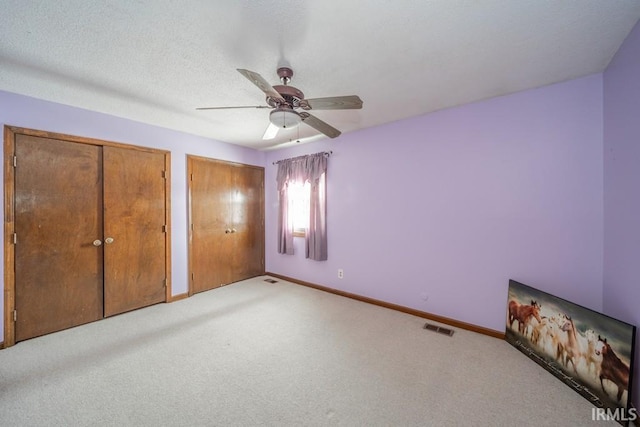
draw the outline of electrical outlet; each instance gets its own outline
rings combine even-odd
[[[338,269],[338,277],[339,279],[343,279],[344,277],[344,273],[343,269]]]

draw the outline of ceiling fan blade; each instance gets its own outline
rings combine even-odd
[[[269,140],[275,138],[278,132],[279,128],[275,125],[272,123],[270,123],[265,132],[262,139],[265,140]]]
[[[279,93],[259,74],[245,69],[237,69],[238,73],[239,72],[255,85],[263,91],[266,95],[284,103],[285,101]]]
[[[344,109],[361,109],[363,105],[363,101],[356,95],[352,95],[350,96],[327,97],[323,98],[307,99],[301,102],[301,107],[306,110],[321,110]]]
[[[207,110],[228,109],[239,109],[258,108],[258,109],[265,108],[273,108],[269,106],[229,106],[227,107],[200,107],[195,109],[198,110]]]
[[[299,112],[303,122],[331,138],[337,138],[342,132],[333,127],[325,122],[310,114],[305,112]]]

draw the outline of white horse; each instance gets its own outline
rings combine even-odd
[[[554,356],[567,370],[570,362],[574,370],[577,374],[577,362],[582,355],[582,351],[578,336],[573,320],[565,314],[560,313],[556,316],[552,316],[552,320],[554,324],[551,329],[552,348],[554,351]]]
[[[588,329],[582,337],[581,335],[582,347],[583,350],[582,355],[588,375],[591,374],[593,369],[593,376],[597,379],[600,374],[602,359],[602,354],[596,350],[598,345],[598,336],[593,329]]]

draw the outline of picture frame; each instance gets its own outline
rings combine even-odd
[[[635,349],[636,326],[632,325],[516,281],[509,280],[505,339],[512,345],[593,404],[594,410],[592,415],[602,414],[625,425],[636,417],[631,398]]]

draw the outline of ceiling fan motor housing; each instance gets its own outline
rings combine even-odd
[[[284,85],[274,85],[273,87],[282,97],[291,108],[299,108],[303,99],[304,101],[304,96],[303,92],[296,88],[292,86]],[[266,99],[268,105],[275,108],[280,106],[280,102],[273,98],[268,96]]]

